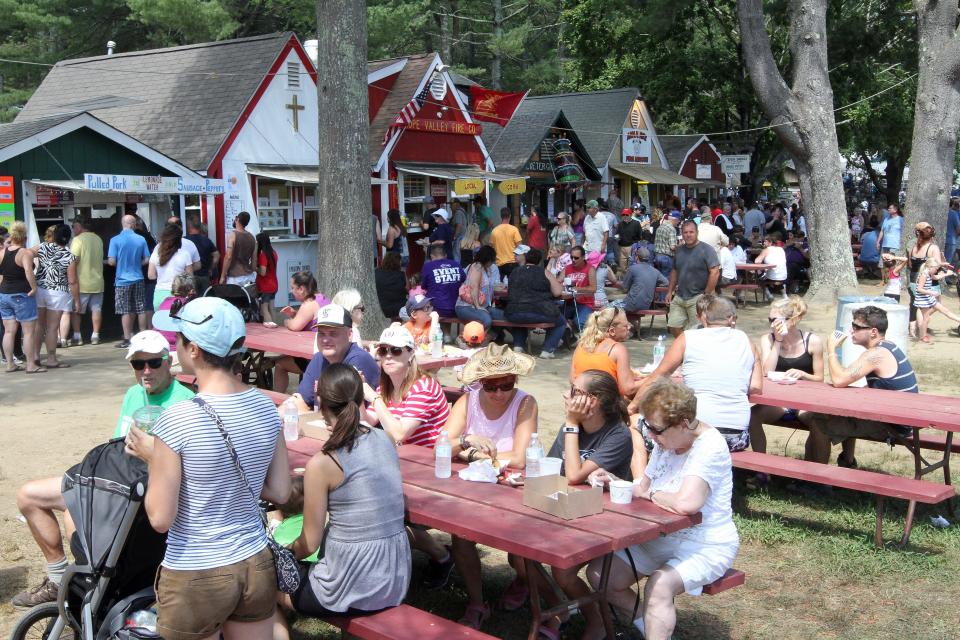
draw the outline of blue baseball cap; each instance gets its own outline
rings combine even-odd
[[[245,337],[245,323],[239,310],[224,299],[212,297],[201,297],[190,301],[181,308],[155,312],[153,319],[153,325],[157,330],[178,332],[205,351],[219,357],[223,357],[246,351],[241,342]],[[233,346],[240,340],[240,346]]]

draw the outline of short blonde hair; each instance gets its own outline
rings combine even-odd
[[[786,319],[790,319],[798,321],[807,314],[808,306],[800,296],[792,295],[785,299],[780,298],[773,301],[770,306],[770,310],[774,312],[778,312]]]
[[[668,378],[660,378],[651,384],[643,396],[640,403],[640,409],[643,415],[648,418],[658,412],[668,424],[665,426],[672,426],[683,420],[692,420],[696,417],[697,407],[697,398],[693,390],[684,384],[675,382]]]
[[[9,232],[9,236],[11,243],[23,246],[26,240],[27,235],[25,222],[21,221],[15,221],[11,226]]]
[[[935,257],[931,257],[926,259],[924,265],[926,269],[940,268],[942,265],[941,261]]]
[[[356,289],[344,289],[337,292],[334,296],[331,302],[342,307],[347,311],[352,313],[354,309],[362,304],[362,296]]]

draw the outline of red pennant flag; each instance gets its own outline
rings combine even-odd
[[[491,122],[502,126],[506,125],[521,102],[528,92],[513,93],[496,91],[482,88],[478,86],[470,86],[472,106],[472,117],[476,120]]]

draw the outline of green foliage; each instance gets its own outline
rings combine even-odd
[[[158,44],[174,41],[183,42],[200,42],[228,38],[236,31],[239,25],[233,18],[227,8],[218,0],[127,0],[131,19],[141,23],[148,31],[152,40],[159,41]]]

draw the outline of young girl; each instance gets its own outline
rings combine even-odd
[[[256,236],[258,249],[257,260],[257,271],[256,282],[259,295],[259,306],[264,326],[272,329],[277,326],[273,319],[272,313],[274,300],[278,291],[277,268],[277,253],[273,250],[269,234],[265,232],[261,232]]]
[[[887,281],[883,291],[883,295],[899,303],[901,295],[901,279],[899,274],[905,266],[907,261],[906,257],[886,253],[881,256],[883,261],[883,265],[887,270],[886,276]]]
[[[927,333],[928,323],[934,312],[939,311],[955,322],[960,323],[960,317],[948,310],[939,300],[941,293],[939,281],[949,276],[951,271],[945,270],[938,258],[930,258],[925,261],[923,268],[919,270],[916,282],[916,293],[914,304],[918,311],[918,333],[920,341],[926,344],[933,344]]]

